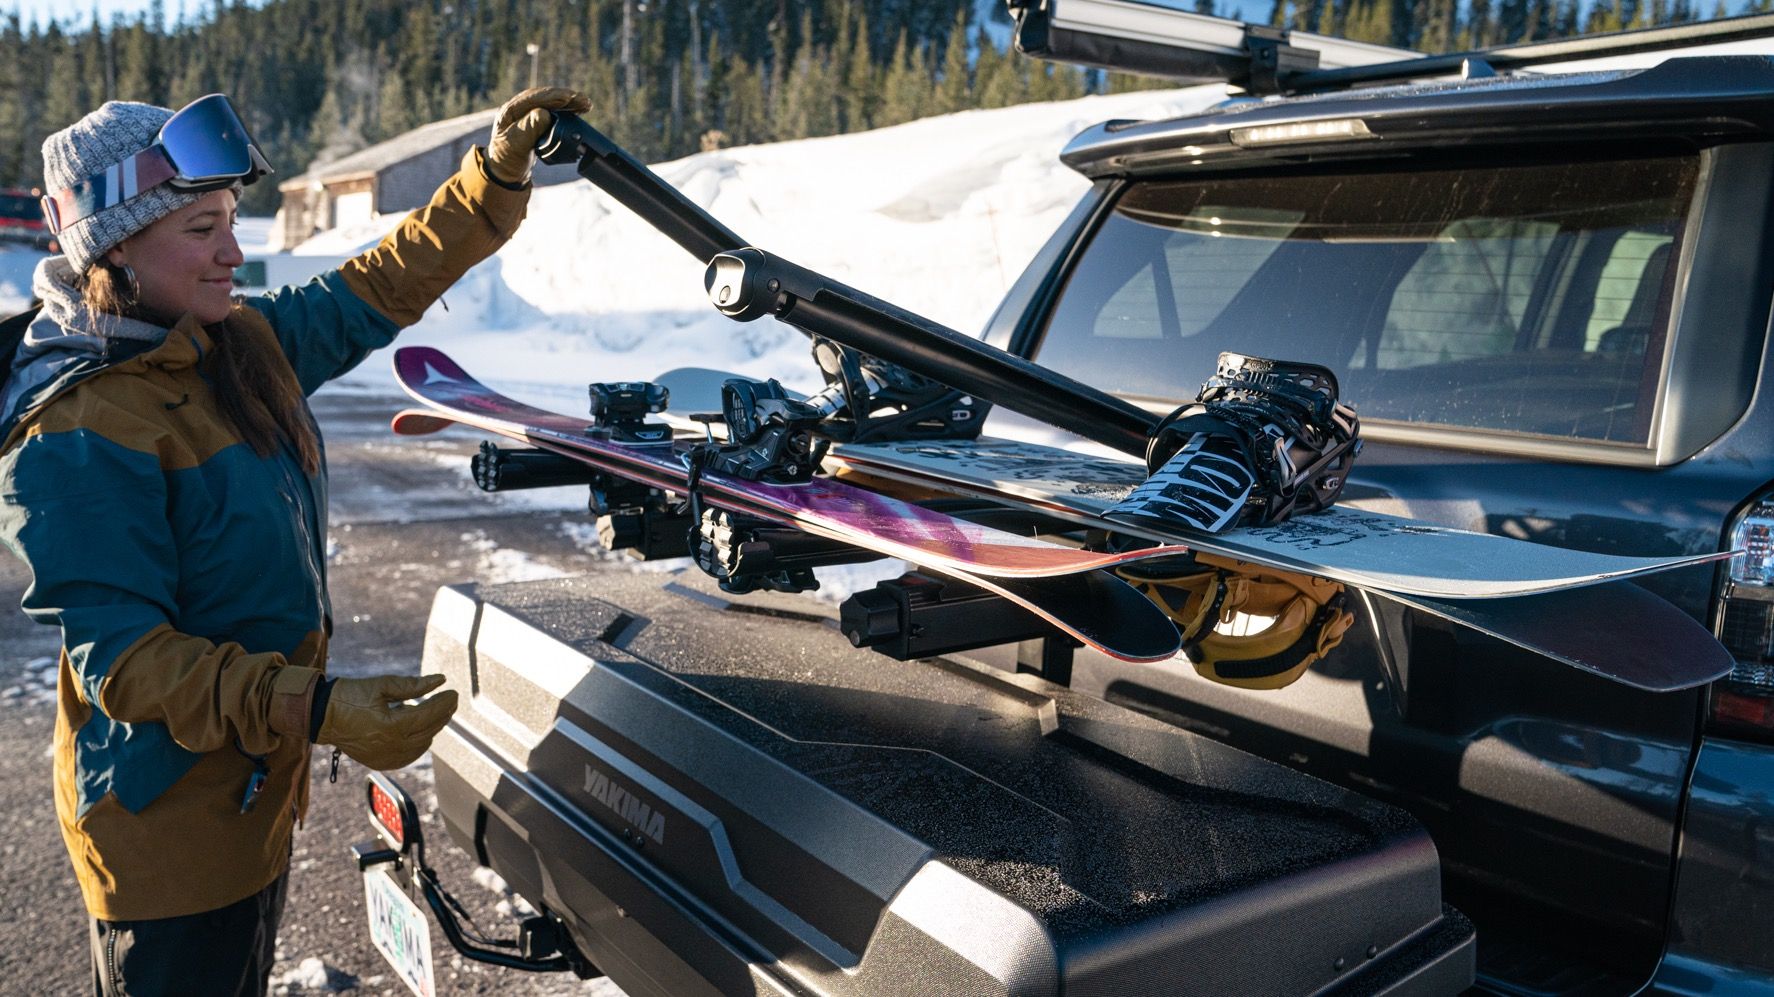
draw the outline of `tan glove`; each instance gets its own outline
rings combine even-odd
[[[495,178],[507,184],[517,185],[527,182],[530,176],[535,147],[550,129],[553,120],[550,111],[562,111],[581,115],[590,109],[590,98],[573,90],[556,87],[535,87],[519,93],[502,106],[494,123],[487,151],[487,166]]]
[[[334,680],[315,742],[335,746],[361,764],[376,770],[400,769],[418,759],[429,747],[434,736],[443,728],[457,707],[458,697],[454,690],[442,691],[410,706],[401,701],[426,696],[444,683],[443,675],[415,676],[384,675],[359,678],[341,678]]]

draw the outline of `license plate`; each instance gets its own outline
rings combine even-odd
[[[371,940],[400,977],[418,997],[435,997],[428,918],[385,869],[375,868],[365,872],[366,907]]]

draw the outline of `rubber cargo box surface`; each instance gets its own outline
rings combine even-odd
[[[1113,994],[1450,993],[1472,980],[1473,928],[1440,901],[1438,854],[1421,827],[1402,812],[1201,737],[1032,677],[962,661],[899,662],[849,647],[810,599],[728,603],[697,577],[610,572],[592,576],[439,591],[428,631],[424,667],[475,693],[435,745],[437,793],[449,833],[532,902],[563,917],[586,955],[634,997],[704,993]]]

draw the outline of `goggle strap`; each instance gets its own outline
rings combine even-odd
[[[46,221],[54,234],[90,215],[124,202],[142,192],[171,179],[177,174],[172,162],[159,143],[148,148],[67,189],[45,196],[44,202]]]

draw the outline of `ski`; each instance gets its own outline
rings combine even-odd
[[[815,535],[907,561],[1003,596],[1087,645],[1124,660],[1149,661],[1171,657],[1178,648],[1178,636],[1169,619],[1131,587],[1098,569],[1187,551],[1175,546],[1119,554],[1078,550],[984,526],[837,481],[818,479],[799,485],[781,485],[703,474],[696,488],[715,506],[795,527]],[[591,435],[585,419],[545,411],[499,394],[471,377],[442,352],[425,346],[397,349],[393,365],[403,389],[430,408],[403,412],[394,418],[394,432],[403,435],[426,435],[455,422],[524,442],[647,486],[683,493],[691,486],[680,442],[626,443]]]

